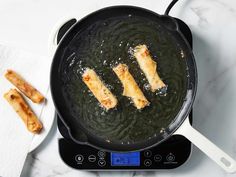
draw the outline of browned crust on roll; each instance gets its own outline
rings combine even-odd
[[[146,98],[141,90],[138,86],[132,75],[130,73],[126,64],[120,64],[113,68],[113,70],[116,74],[120,80],[122,84],[124,89],[123,91],[123,95],[128,97],[132,99],[133,102],[137,109],[141,109],[148,105],[149,105],[149,101]]]
[[[166,86],[159,76],[157,72],[157,64],[152,58],[148,49],[146,45],[139,45],[135,47],[134,51],[134,55],[141,69],[144,73],[151,87],[151,91],[154,92]]]
[[[26,96],[35,103],[40,103],[44,100],[44,96],[36,89],[26,81],[18,74],[12,70],[7,70],[5,77],[14,85]]]
[[[112,108],[116,107],[117,103],[118,102],[116,98],[111,92],[104,84],[94,70],[90,69],[91,68],[86,68],[86,69],[82,76],[83,81],[87,86],[100,103],[106,110],[108,110]]]
[[[6,99],[16,112],[21,118],[25,124],[28,130],[33,133],[37,134],[41,131],[43,127],[41,122],[38,119],[34,113],[21,95],[16,89],[11,89],[6,93],[4,94],[4,98]]]

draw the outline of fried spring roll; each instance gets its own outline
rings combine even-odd
[[[159,76],[157,72],[157,64],[152,58],[146,45],[139,45],[135,47],[134,51],[134,55],[141,69],[144,73],[151,87],[151,91],[154,92],[159,89],[160,89],[167,86],[163,83],[163,82]]]
[[[131,98],[133,102],[137,109],[141,109],[150,104],[149,103],[149,102],[144,95],[142,91],[141,91],[133,77],[128,70],[128,66],[125,64],[120,64],[113,68],[113,70],[116,74],[122,83],[124,89],[123,91],[123,95]]]
[[[15,89],[10,89],[6,94],[5,92],[4,97],[9,103],[21,118],[25,124],[28,130],[33,133],[39,133],[43,127],[41,123],[33,112],[19,92]]]
[[[99,77],[94,70],[87,68],[84,73],[83,72],[82,78],[84,82],[91,91],[93,94],[105,109],[108,110],[115,107],[117,104],[117,100],[116,98],[111,92],[103,83],[100,79]]]
[[[19,75],[15,72],[12,70],[7,70],[6,74],[5,75],[6,78],[21,91],[21,92],[35,103],[40,103],[44,100],[44,96],[39,93],[39,91],[32,86]]]

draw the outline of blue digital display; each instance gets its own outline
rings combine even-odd
[[[129,152],[127,153],[111,153],[111,166],[140,166],[140,152]]]

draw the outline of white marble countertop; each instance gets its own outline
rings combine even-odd
[[[236,159],[236,111],[235,107],[236,103],[236,82],[235,78],[236,74],[236,0],[180,0],[173,9],[170,14],[183,20],[189,25],[193,33],[194,47],[194,52],[197,64],[199,75],[199,83],[197,96],[194,107],[194,127],[211,140],[235,159]],[[79,18],[93,11],[106,6],[113,5],[124,4],[135,5],[147,8],[162,14],[170,1],[171,0],[140,0],[136,1],[128,0],[88,0],[86,1],[77,0],[0,0],[0,43],[24,49],[42,55],[48,55],[48,48],[47,44],[50,31],[56,22],[63,17],[74,13]],[[179,168],[172,170],[149,172],[90,172],[74,170],[64,164],[60,158],[58,152],[58,140],[59,134],[55,124],[51,132],[46,140],[35,152],[29,154],[21,176],[24,177],[57,177],[61,176],[70,177],[78,176],[82,177],[95,176],[137,176],[182,177],[186,176],[190,177],[205,176],[212,177],[235,176],[226,173],[194,146],[192,155],[189,161]]]

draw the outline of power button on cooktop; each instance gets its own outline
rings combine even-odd
[[[79,154],[75,156],[75,159],[77,163],[81,164],[82,163],[84,159],[83,155]]]

